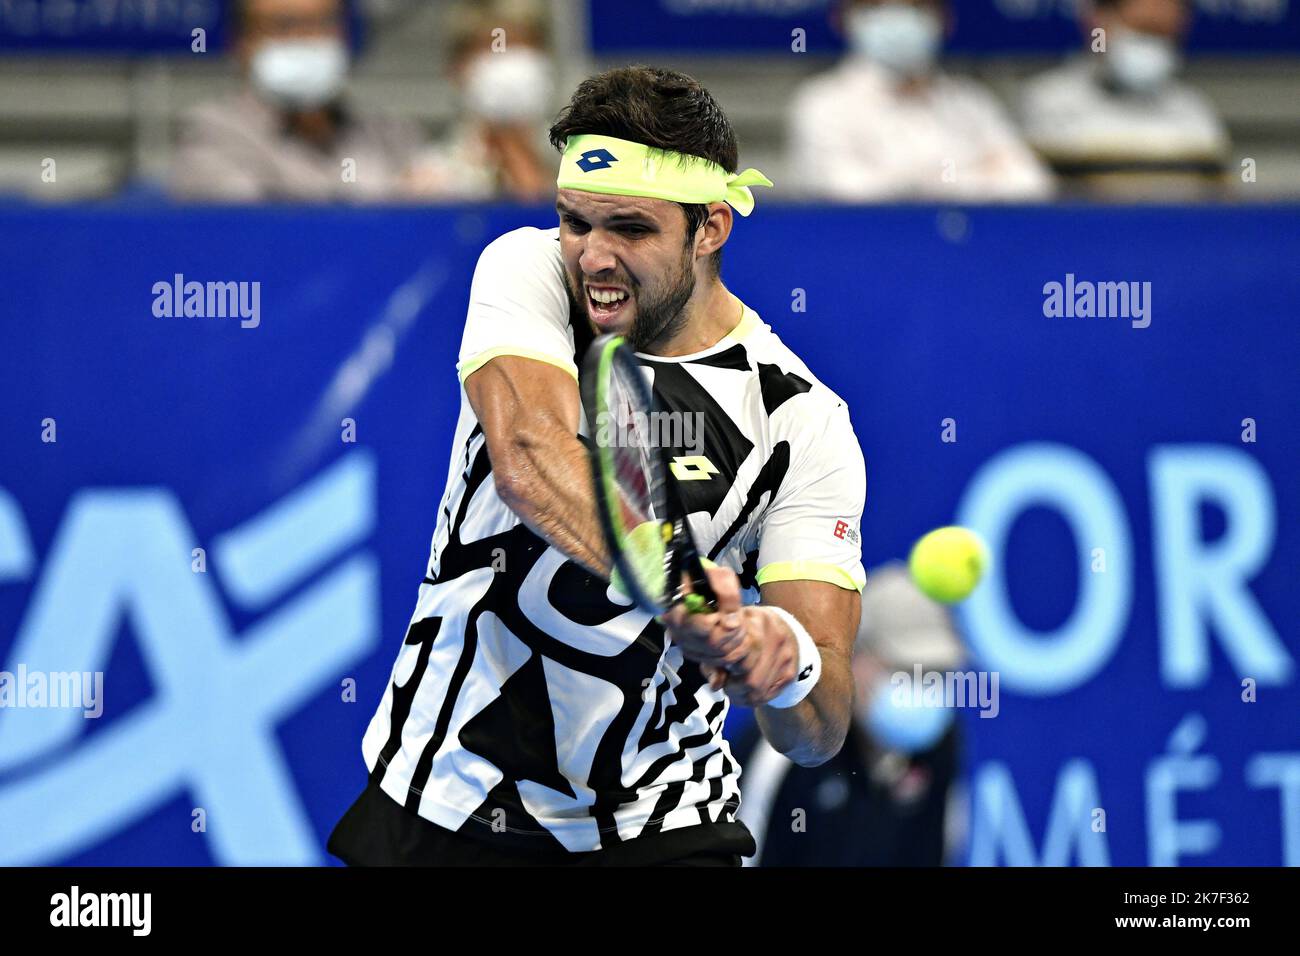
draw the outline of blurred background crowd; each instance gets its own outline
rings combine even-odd
[[[1073,24],[1074,48],[991,51],[950,42],[986,11],[970,0],[811,0],[784,4],[809,26],[771,34],[779,44],[758,50],[687,42],[658,52],[636,37],[632,21],[620,53],[614,0],[193,0],[133,5],[27,1],[0,5],[0,191],[44,200],[142,194],[196,201],[427,202],[546,199],[557,163],[543,130],[581,77],[606,67],[637,60],[685,70],[715,93],[740,132],[743,164],[762,168],[779,184],[773,198],[842,201],[1040,201],[1050,199],[1271,199],[1300,194],[1300,62],[1286,45],[1224,52],[1212,43],[1187,51],[1188,36],[1212,37],[1232,3],[1184,0],[1069,0],[994,4]],[[1285,5],[1261,1],[1242,5],[1236,21],[1294,31],[1295,18]],[[119,16],[145,39],[100,43],[93,16]],[[671,13],[711,12],[717,4],[673,2]]]

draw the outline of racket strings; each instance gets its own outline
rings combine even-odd
[[[607,431],[615,495],[614,510],[621,525],[617,530],[622,537],[620,550],[625,563],[641,592],[666,602],[668,585],[663,524],[666,514],[663,498],[665,491],[661,453],[653,440],[649,426],[653,403],[643,372],[634,362],[615,361],[611,366],[606,392],[610,427]]]

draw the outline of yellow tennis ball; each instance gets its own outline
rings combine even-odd
[[[914,581],[923,593],[941,603],[950,604],[964,600],[980,581],[987,558],[987,551],[980,537],[969,529],[957,526],[948,526],[931,531],[916,542],[910,554],[909,567]]]

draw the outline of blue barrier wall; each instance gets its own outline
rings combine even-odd
[[[604,53],[698,50],[821,54],[842,49],[845,41],[829,25],[830,0],[589,0],[588,19],[592,49]],[[962,0],[951,5],[953,20],[947,48],[960,54],[1019,53],[1075,50],[1083,44],[1071,0]],[[1194,52],[1286,53],[1300,50],[1300,8],[1283,0],[1232,3],[1221,0],[1198,0],[1187,46]]]
[[[358,746],[413,608],[444,479],[458,396],[454,365],[470,274],[480,247],[509,227],[552,222],[547,209],[430,210],[4,209],[0,213],[0,671],[18,673],[103,672],[102,715],[48,705],[0,706],[0,863],[323,863],[323,839],[365,780]],[[767,209],[736,225],[723,276],[849,404],[869,467],[863,543],[868,566],[903,555],[920,532],[956,520],[976,526],[994,543],[995,567],[962,616],[977,666],[1000,674],[999,716],[966,715],[973,862],[1300,864],[1300,750],[1296,573],[1300,558],[1298,403],[1300,209]],[[1149,282],[1149,319],[1046,316],[1044,286],[1101,282]],[[189,281],[259,282],[257,319],[156,316],[177,273]]]
[[[590,44],[598,54],[700,50],[790,53],[796,29],[807,52],[815,54],[841,49],[844,41],[829,27],[829,0],[591,0],[586,9]],[[207,52],[227,49],[232,0],[172,0],[160,2],[98,0],[8,0],[0,5],[0,52],[138,53],[193,56],[194,31],[202,28]],[[1042,52],[1071,50],[1080,44],[1072,0],[962,0],[956,5],[950,49],[963,53]],[[1284,0],[1196,0],[1197,13],[1187,42],[1196,52],[1286,53],[1300,50],[1300,8]],[[359,41],[367,25],[357,3],[347,2],[350,33]]]
[[[0,4],[0,53],[99,54],[116,55],[131,54],[168,55],[179,58],[227,51],[232,43],[233,0],[177,0],[142,2],[135,0],[11,0]],[[342,0],[353,50],[358,49],[365,39],[366,21],[354,0]]]

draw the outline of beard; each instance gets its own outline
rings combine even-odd
[[[645,351],[654,344],[673,338],[684,326],[687,319],[685,308],[695,289],[695,278],[688,253],[682,259],[681,268],[676,276],[669,277],[657,295],[644,297],[638,292],[636,302],[636,314],[627,336],[629,343],[638,351]]]
[[[696,281],[691,265],[690,248],[686,247],[677,273],[666,278],[662,287],[653,294],[644,293],[642,284],[633,280],[629,282],[629,288],[635,300],[636,313],[631,326],[623,336],[635,351],[643,352],[656,343],[670,339],[683,328],[687,320],[685,306],[695,291]],[[580,283],[575,290],[573,277],[568,275],[566,285],[572,311],[588,322],[585,291]]]

